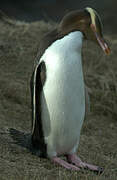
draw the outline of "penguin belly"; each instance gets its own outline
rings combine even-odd
[[[48,157],[50,157],[58,155],[71,153],[77,149],[79,141],[82,124],[84,119],[85,109],[85,102],[84,83],[82,69],[81,54],[81,50],[80,52],[81,47],[75,48],[64,40],[59,40],[50,47],[45,53],[42,59],[45,63],[46,67],[46,79],[41,96],[41,116],[43,128],[45,142],[47,145],[47,153]],[[62,50],[64,46],[64,51]]]

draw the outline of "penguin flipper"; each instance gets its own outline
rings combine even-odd
[[[31,88],[31,97],[32,113],[32,144],[34,148],[38,149],[42,152],[42,156],[45,156],[46,152],[46,145],[44,141],[44,137],[42,124],[41,113],[41,94],[46,78],[46,67],[44,61],[43,61],[37,65],[32,75],[31,80],[31,84],[30,82]]]

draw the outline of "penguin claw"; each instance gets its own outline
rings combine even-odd
[[[99,167],[98,167],[97,171],[94,171],[98,174],[99,174],[103,173],[104,169],[105,168]]]
[[[97,169],[94,169],[88,166],[84,166],[86,167],[82,167],[86,170],[88,170],[92,171],[97,174],[102,174],[104,170],[104,168],[96,166],[94,167],[97,167]],[[91,165],[93,166],[95,165]]]

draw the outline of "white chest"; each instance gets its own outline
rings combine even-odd
[[[46,82],[43,89],[42,98],[42,113],[43,127],[46,141],[48,145],[48,149],[52,148],[57,149],[58,153],[63,153],[63,151],[67,151],[74,147],[78,143],[79,139],[80,131],[84,117],[85,109],[84,85],[82,69],[81,56],[82,38],[82,34],[79,32],[75,32],[62,39],[57,41],[50,47],[47,50],[41,59],[45,62],[46,66],[47,73],[47,77]],[[68,141],[69,138],[69,143]]]

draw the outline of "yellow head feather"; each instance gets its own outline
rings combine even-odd
[[[92,24],[95,25],[96,25],[95,22],[95,17],[96,19],[95,12],[92,8],[87,7],[86,10],[90,13],[91,19]]]

